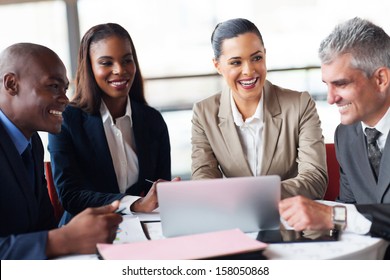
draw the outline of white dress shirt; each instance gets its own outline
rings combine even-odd
[[[371,228],[372,222],[366,218],[360,213],[358,211],[355,206],[356,205],[350,204],[342,204],[346,206],[347,210],[347,225],[345,231],[347,232],[351,232],[359,234],[367,234]]]
[[[100,111],[104,129],[114,167],[120,192],[125,193],[128,188],[138,181],[139,170],[138,159],[136,152],[136,148],[132,124],[130,100],[127,98],[126,112],[124,116],[118,118],[114,121],[106,105],[102,100]],[[122,198],[120,207],[126,207],[128,211],[123,213],[130,213],[130,205],[140,198],[137,196],[127,196]]]
[[[258,176],[260,175],[262,160],[263,132],[263,98],[261,98],[259,102],[256,110],[253,116],[249,117],[244,122],[241,114],[238,109],[231,94],[231,105],[233,117],[237,130],[244,153],[244,154],[252,172],[253,176]]]
[[[386,143],[387,138],[390,128],[390,108],[389,108],[386,113],[377,124],[373,127],[367,126],[365,123],[361,122],[364,135],[365,133],[365,128],[374,128],[380,132],[381,132],[381,135],[378,137],[377,142],[379,148],[382,154]]]

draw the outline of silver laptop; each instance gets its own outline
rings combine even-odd
[[[157,190],[163,235],[169,237],[238,228],[245,232],[255,232],[261,230],[279,229],[280,222],[280,218],[278,210],[278,203],[280,199],[280,192],[281,184],[279,176],[261,176],[257,177],[242,177],[186,181],[172,182],[161,182],[157,184]]]

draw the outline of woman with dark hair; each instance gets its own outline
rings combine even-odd
[[[300,194],[313,199],[321,199],[326,191],[327,179],[325,149],[319,117],[316,110],[315,103],[307,92],[299,92],[279,87],[266,80],[266,51],[261,33],[253,23],[246,19],[238,18],[219,23],[212,34],[211,41],[214,52],[213,63],[219,74],[223,76],[227,86],[219,93],[195,104],[193,109],[192,130],[192,179],[270,175],[279,175],[282,180],[282,198]]]
[[[130,211],[149,212],[157,207],[157,198],[154,185],[145,180],[171,179],[171,166],[169,137],[166,124],[158,111],[148,106],[144,96],[143,81],[134,45],[128,32],[118,24],[108,23],[94,26],[86,32],[81,41],[78,58],[78,66],[75,84],[75,94],[64,113],[61,134],[49,134],[49,146],[54,180],[62,203],[66,211],[60,224],[68,222],[70,218],[88,207],[104,205],[121,198],[121,208],[126,208],[123,213],[130,213]]]

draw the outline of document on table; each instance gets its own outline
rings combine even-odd
[[[129,215],[125,215],[124,214],[122,223],[120,224],[118,228],[116,237],[113,243],[117,244],[143,241],[147,240],[147,238],[143,230],[140,220],[137,216]]]
[[[238,229],[229,230],[206,233],[176,237],[164,239],[143,241],[139,242],[124,244],[97,244],[98,253],[103,259],[120,260],[132,260],[130,259],[143,260],[151,259],[158,260],[172,260],[176,259],[180,260],[199,259],[203,259],[247,253],[256,252],[260,258],[261,252],[267,245],[267,244],[254,240],[246,235]]]
[[[133,215],[138,217],[141,222],[161,222],[160,213],[157,209],[152,212],[148,213],[134,212],[132,212]]]

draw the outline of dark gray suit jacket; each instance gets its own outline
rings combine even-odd
[[[390,137],[387,138],[381,161],[378,183],[376,183],[375,178],[370,165],[367,153],[367,148],[365,136],[360,122],[350,125],[339,125],[336,130],[335,135],[335,142],[336,154],[340,167],[340,194],[338,200],[345,203],[364,204],[373,204],[390,203]]]

